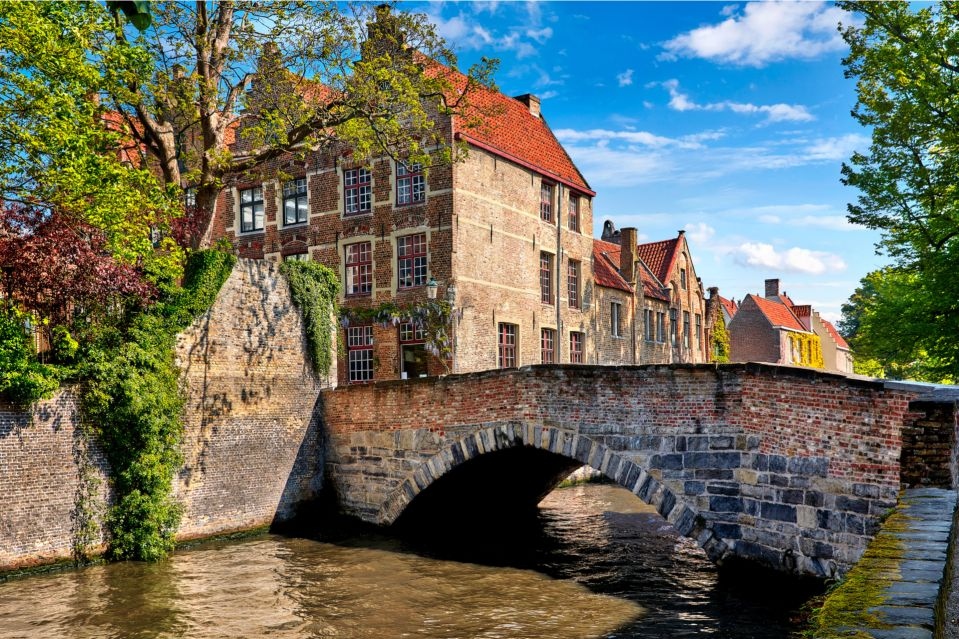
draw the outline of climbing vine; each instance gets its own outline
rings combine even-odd
[[[338,275],[330,269],[314,261],[286,261],[281,266],[281,271],[286,277],[290,287],[293,302],[300,310],[304,320],[308,343],[308,349],[314,370],[319,375],[326,375],[331,368],[333,356],[331,343],[340,287]]]
[[[793,363],[799,366],[814,368],[824,368],[824,363],[820,339],[818,335],[807,333],[801,333],[789,332],[788,336],[793,357]]]
[[[402,305],[389,301],[372,308],[345,308],[340,311],[340,324],[345,328],[353,324],[375,324],[383,327],[394,326],[407,322],[411,323],[418,329],[423,331],[425,341],[424,346],[427,351],[439,359],[449,373],[448,362],[452,354],[452,338],[450,330],[450,324],[452,308],[448,302],[440,300],[429,300]]]
[[[730,358],[730,340],[729,333],[726,327],[724,316],[722,312],[717,312],[716,319],[712,333],[712,361],[716,363],[728,363]]]
[[[171,551],[181,511],[172,494],[172,479],[182,460],[180,450],[182,432],[181,413],[184,401],[179,388],[179,374],[174,358],[176,335],[210,307],[233,268],[235,256],[213,250],[194,252],[188,260],[182,288],[168,291],[161,301],[132,318],[128,325],[105,332],[86,358],[83,403],[85,421],[91,425],[110,465],[114,502],[108,513],[106,524],[110,534],[109,556],[116,559],[159,560]]]

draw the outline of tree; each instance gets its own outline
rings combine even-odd
[[[111,22],[108,14],[94,4],[0,2],[0,208],[19,203],[52,211],[102,230],[113,255],[123,263],[148,265],[153,272],[177,267],[176,247],[169,241],[162,252],[155,252],[150,229],[168,227],[179,208],[171,206],[171,196],[147,169],[129,162],[129,143],[96,98],[103,90],[105,78],[99,61],[89,55]]]
[[[850,221],[883,232],[879,247],[895,261],[890,268],[869,275],[849,303],[845,323],[858,356],[875,357],[888,373],[932,379],[959,378],[959,345],[954,344],[955,320],[959,313],[954,274],[959,268],[959,202],[956,178],[959,173],[959,63],[959,4],[950,1],[916,10],[907,3],[840,2],[840,6],[863,17],[863,24],[844,27],[843,35],[851,50],[844,62],[847,77],[857,80],[858,101],[851,115],[873,132],[868,152],[855,152],[842,169],[843,183],[860,191],[856,201],[848,207]]]
[[[4,264],[4,290],[20,308],[34,314],[51,339],[54,326],[65,326],[82,317],[87,322],[112,313],[112,308],[120,308],[132,301],[141,306],[152,299],[156,291],[133,266],[116,262],[108,251],[106,235],[97,228],[59,213],[27,206],[9,206],[0,211],[0,264]]]
[[[720,309],[716,314],[716,319],[712,330],[711,361],[715,363],[728,363],[730,354],[730,340],[723,313]]]
[[[151,26],[141,35],[120,25],[104,29],[91,54],[102,63],[104,102],[118,115],[144,162],[153,165],[165,184],[195,189],[199,233],[191,240],[194,246],[210,244],[211,214],[225,176],[254,170],[281,156],[346,145],[358,161],[382,154],[425,164],[451,160],[452,139],[435,125],[439,114],[467,113],[469,94],[480,84],[489,83],[494,64],[485,60],[463,77],[455,73],[456,59],[424,15],[393,11],[392,6],[360,3],[350,6],[334,2],[248,2],[229,0],[213,3],[200,0],[192,3],[154,2]],[[87,8],[94,15],[99,9],[94,5]],[[109,22],[93,15],[101,26]]]

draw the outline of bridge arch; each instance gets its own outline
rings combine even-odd
[[[652,506],[681,534],[694,540],[713,562],[719,563],[729,551],[727,544],[710,530],[709,523],[669,488],[627,457],[590,437],[568,429],[526,423],[511,422],[484,426],[462,437],[446,442],[439,451],[421,462],[390,494],[380,511],[379,524],[393,525],[420,494],[452,471],[487,455],[523,448],[529,448],[563,458],[575,466],[586,465],[598,471],[615,483],[631,492],[644,502]],[[555,488],[558,478],[549,489]]]

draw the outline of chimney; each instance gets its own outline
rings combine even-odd
[[[637,256],[637,229],[633,227],[626,227],[621,230],[620,235],[621,254],[620,261],[620,271],[623,278],[631,284],[635,285],[637,280],[635,267]]]
[[[393,15],[391,5],[383,3],[376,6],[374,12],[374,19],[367,23],[367,38],[361,45],[361,53],[363,58],[386,54],[393,55],[406,50],[405,34],[401,28],[397,17]]]
[[[800,305],[798,306],[793,306],[791,310],[792,310],[806,330],[812,330],[810,321],[812,312],[811,305]]]
[[[765,298],[771,298],[778,297],[779,293],[779,279],[765,279]]]
[[[541,113],[540,103],[541,104],[540,98],[532,94],[523,94],[514,98],[528,107],[532,116],[539,118]]]
[[[616,230],[614,223],[610,220],[605,220],[603,226],[603,232],[602,230],[601,240],[612,243],[619,244],[621,239],[620,231]]]

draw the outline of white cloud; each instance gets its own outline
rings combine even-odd
[[[543,44],[551,38],[553,34],[553,29],[550,27],[546,27],[541,29],[528,29],[526,32],[526,36],[537,42],[539,44]]]
[[[870,143],[870,138],[859,134],[848,134],[838,137],[819,139],[807,147],[806,152],[811,157],[823,160],[841,160],[849,158],[855,150],[865,151]]]
[[[671,146],[687,149],[697,149],[702,147],[701,141],[712,139],[717,139],[717,132],[708,132],[675,138],[660,136],[644,131],[628,130],[616,131],[605,129],[576,130],[572,129],[559,129],[554,132],[559,140],[564,143],[571,143],[587,141],[598,142],[605,144],[611,141],[616,141],[656,148]]]
[[[846,269],[846,264],[840,256],[825,252],[796,247],[790,248],[780,252],[771,244],[759,242],[745,242],[738,246],[733,253],[734,261],[743,266],[787,272],[802,273],[812,275],[819,275],[829,272],[842,271]]]
[[[702,26],[677,36],[665,43],[662,58],[697,57],[728,64],[760,67],[770,62],[792,58],[811,59],[824,53],[845,49],[845,44],[837,28],[840,21],[850,22],[849,15],[841,9],[823,2],[770,2],[748,2],[741,11],[736,7],[725,6],[720,13],[727,18],[718,24]]]
[[[661,84],[670,94],[669,107],[680,112],[696,110],[705,111],[729,111],[739,114],[762,114],[766,116],[766,123],[789,121],[811,121],[815,119],[805,106],[799,105],[790,105],[782,103],[770,105],[759,105],[729,101],[725,101],[713,103],[699,104],[690,99],[688,95],[680,91],[678,80],[670,79]]]
[[[540,94],[539,96],[541,100],[545,100],[553,98],[558,96],[560,94],[556,91],[552,90],[548,90]]]
[[[633,73],[633,69],[628,69],[622,73],[617,74],[616,78],[619,86],[622,87],[633,85],[633,81],[632,77]]]
[[[538,56],[539,48],[554,36],[553,27],[541,27],[542,19],[541,10],[537,2],[525,3],[525,6],[518,3],[507,3],[501,6],[497,1],[480,4],[436,3],[431,5],[427,11],[428,18],[437,28],[438,33],[449,43],[464,50],[491,50],[499,52],[512,52],[518,60]],[[512,11],[515,23],[502,29],[491,30],[478,24],[475,16],[486,12],[501,16]],[[456,15],[448,17],[443,16],[443,10],[451,6],[457,8],[467,6],[471,9],[472,15],[461,9]]]
[[[707,224],[702,222],[686,224],[684,228],[688,239],[697,244],[707,244],[715,234],[715,229]]]

